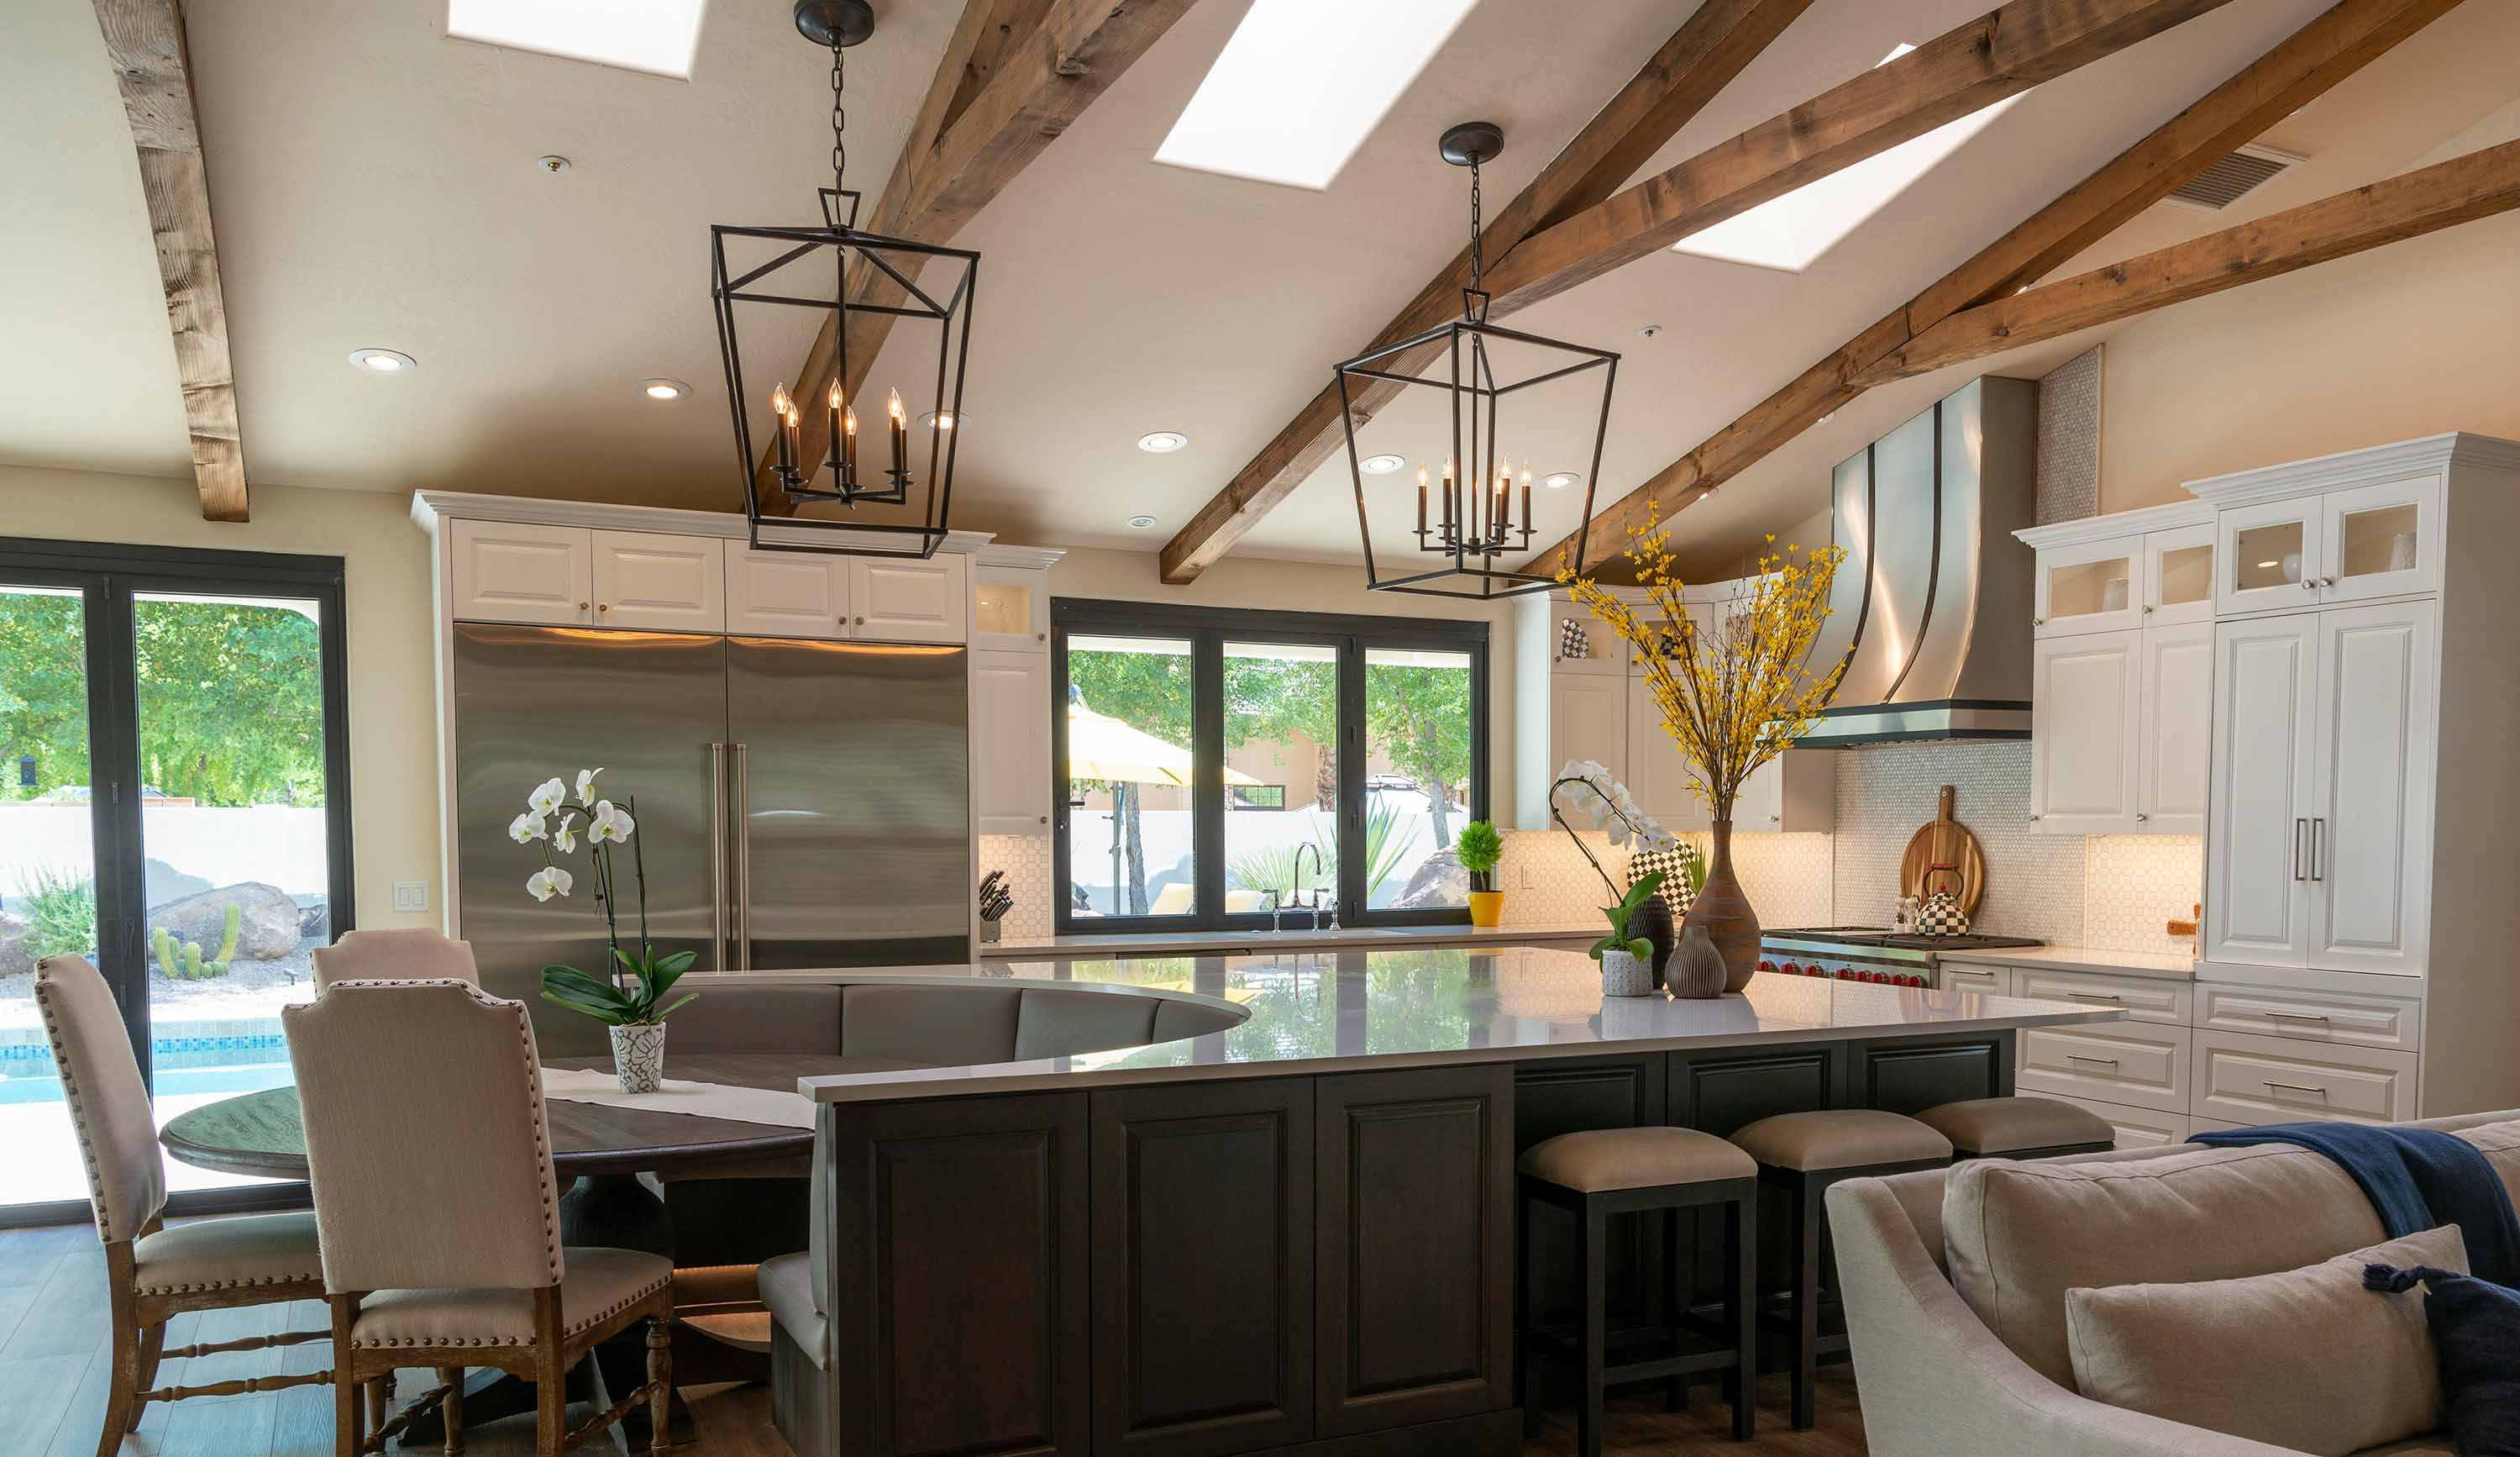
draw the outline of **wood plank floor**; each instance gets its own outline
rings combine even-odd
[[[96,1452],[111,1364],[103,1256],[91,1225],[0,1230],[0,1457],[89,1457]],[[1851,1373],[1843,1365],[1823,1372],[1818,1429],[1799,1434],[1788,1430],[1782,1378],[1762,1381],[1761,1437],[1746,1446],[1730,1441],[1727,1410],[1709,1387],[1688,1412],[1667,1414],[1648,1396],[1612,1400],[1605,1435],[1610,1450],[1639,1457],[1705,1457],[1748,1451],[1804,1457],[1859,1457],[1866,1451]],[[139,1432],[122,1444],[123,1457],[331,1457],[332,1413],[329,1388],[308,1387],[273,1393],[150,1405]],[[770,1421],[767,1388],[739,1386],[687,1391],[699,1434],[694,1457],[791,1457]],[[251,1376],[322,1370],[330,1363],[330,1344],[314,1343],[164,1363],[159,1383],[189,1385]],[[325,1325],[320,1301],[179,1316],[169,1327],[170,1346]],[[532,1457],[534,1432],[529,1415],[469,1427],[467,1447],[476,1457]],[[1559,1410],[1541,1438],[1528,1444],[1529,1457],[1563,1457],[1576,1451],[1570,1415]],[[405,1372],[398,1388],[405,1400],[433,1383],[428,1372]]]

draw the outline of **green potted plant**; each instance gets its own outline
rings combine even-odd
[[[1496,884],[1496,874],[1504,849],[1501,835],[1489,821],[1475,820],[1464,825],[1456,842],[1457,858],[1469,877],[1468,902],[1472,926],[1492,928],[1501,925],[1503,893]]]
[[[532,791],[526,811],[511,822],[510,835],[518,843],[543,842],[545,866],[528,879],[526,888],[539,902],[570,895],[574,878],[554,856],[576,850],[582,832],[595,877],[595,894],[605,914],[609,954],[602,978],[561,964],[544,967],[541,974],[543,999],[597,1020],[608,1026],[618,1081],[624,1093],[654,1092],[662,1083],[665,1019],[697,994],[665,1002],[665,996],[698,958],[690,949],[658,956],[650,937],[645,904],[644,856],[635,841],[635,799],[626,797],[621,804],[592,797],[592,785],[601,768],[579,771],[574,800],[557,776]],[[613,850],[624,843],[632,845],[634,882],[639,900],[636,951],[621,945]]]
[[[1625,997],[1648,995],[1654,987],[1651,942],[1632,933],[1631,921],[1642,905],[1657,892],[1665,877],[1658,872],[1641,878],[1629,888],[1617,905],[1602,908],[1610,926],[1610,933],[1591,947],[1591,955],[1601,965],[1604,995]]]

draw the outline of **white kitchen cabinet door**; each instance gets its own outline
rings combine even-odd
[[[2310,826],[2317,760],[2319,616],[2314,612],[2217,624],[2211,779],[2202,960],[2298,968],[2308,963],[2314,887],[2310,879]]]
[[[854,557],[851,562],[852,637],[877,641],[961,644],[966,641],[968,612],[968,558],[960,554],[940,553],[928,559]]]
[[[2142,632],[2132,631],[2041,638],[2033,646],[2031,815],[2037,829],[2045,833],[2066,835],[2125,833],[2138,829]]]
[[[1552,672],[1550,683],[1550,772],[1553,778],[1556,770],[1569,761],[1596,760],[1624,783],[1628,772],[1628,677],[1623,671],[1607,674]]]
[[[2439,535],[2445,483],[2438,473],[2331,492],[2319,498],[2323,514],[2322,534],[2327,549],[2320,575],[2318,598],[2331,604],[2440,591],[2444,547]]]
[[[1834,776],[1840,751],[1790,750],[1751,773],[1736,796],[1732,822],[1735,832],[1828,832],[1834,829]]]
[[[729,542],[726,560],[728,631],[736,633],[797,638],[837,639],[848,635],[850,560],[846,557],[819,552],[755,550]]]
[[[717,633],[726,630],[723,542],[722,538],[598,529],[592,533],[592,574],[596,604],[595,625],[630,629]]]
[[[976,651],[971,654],[970,694],[973,816],[977,834],[1048,835],[1051,806],[1051,692],[1048,655],[1025,651]]]
[[[1047,653],[1049,636],[1048,571],[1042,569],[978,566],[971,567],[973,610],[969,638],[972,649]]]
[[[2318,615],[2318,795],[2301,811],[2311,816],[2308,875],[2313,893],[2307,965],[2322,969],[2420,976],[2424,970],[2430,898],[2438,605],[2419,601],[2329,610]]]
[[[2243,1033],[2199,1029],[2193,1035],[2193,1099],[2189,1111],[2196,1118],[2259,1124],[2314,1119],[2380,1123],[2404,1121],[2417,1116],[2417,1055],[2410,1052],[2343,1047]]]
[[[1665,728],[1658,704],[1643,677],[1632,677],[1626,693],[1626,723],[1627,772],[1623,781],[1648,815],[1674,832],[1704,829],[1712,822],[1705,808],[1690,788],[1686,760]]]
[[[2143,539],[2144,625],[2153,626],[2212,621],[2214,615],[2216,524],[2208,522],[2185,527],[2146,533]]]
[[[2142,538],[2132,536],[2123,539],[2059,547],[2038,553],[2033,625],[2038,636],[2115,631],[2140,626],[2147,600]]]
[[[2326,560],[2323,538],[2324,519],[2318,497],[2268,502],[2224,510],[2217,516],[2215,611],[2218,616],[2264,611],[2294,610],[2318,605],[2317,582]]]
[[[585,528],[455,520],[449,523],[443,538],[449,556],[450,597],[448,615],[457,620],[554,625],[580,625],[593,620],[591,531]]]
[[[2211,791],[2210,763],[2214,632],[2211,620],[2143,629],[2141,640],[2141,663],[2138,829],[2150,834],[2203,835]]]

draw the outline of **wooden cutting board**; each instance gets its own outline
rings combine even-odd
[[[1949,890],[1958,897],[1964,912],[1974,918],[1985,889],[1986,868],[1981,848],[1973,834],[1955,819],[1956,787],[1947,784],[1940,789],[1937,817],[1913,834],[1903,856],[1899,878],[1902,894],[1921,900],[1938,890]]]

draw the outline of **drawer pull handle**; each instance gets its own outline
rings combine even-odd
[[[2081,1055],[2067,1054],[2067,1061],[2077,1063],[2087,1063],[2094,1065],[2115,1068],[2119,1066],[2119,1061],[2115,1059],[2105,1059]]]
[[[2123,999],[2120,995],[2075,991],[2067,993],[2070,998],[2076,1000],[2112,1003],[2122,1003]]]
[[[2262,1014],[2271,1019],[2308,1023],[2326,1024],[2331,1020],[2327,1015],[2283,1011],[2269,1009]]]
[[[2306,1085],[2271,1080],[2264,1080],[2264,1085],[2271,1088],[2317,1095],[2323,1100],[2328,1096],[2327,1089],[2321,1086]]]

